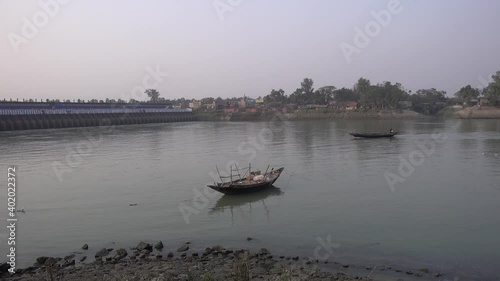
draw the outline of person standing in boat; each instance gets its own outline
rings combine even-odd
[[[392,133],[393,135],[394,131],[391,127],[390,132],[391,135]]]

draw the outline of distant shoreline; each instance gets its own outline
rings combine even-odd
[[[277,111],[251,112],[198,111],[179,113],[137,113],[121,114],[117,113],[111,114],[46,114],[24,115],[6,115],[0,116],[0,131],[67,128],[76,127],[86,127],[123,125],[197,121],[230,121],[235,122],[240,121],[247,122],[270,121],[277,120],[290,121],[313,120],[432,120],[455,119],[500,119],[500,107],[476,107],[460,108],[448,107],[433,115],[426,115],[409,110],[381,110],[361,111],[357,110],[341,111],[330,109],[319,109],[299,110],[284,113]]]
[[[246,112],[233,112],[229,113],[221,112],[195,112],[198,121],[269,121],[278,118],[289,121],[308,120],[363,120],[367,119],[390,120],[400,119],[409,120],[417,120],[422,119],[426,120],[433,119],[500,119],[500,108],[491,107],[483,108],[475,108],[455,109],[449,107],[435,115],[426,115],[409,110],[392,110],[370,111],[345,111],[341,112],[333,110],[300,110],[290,113],[283,113],[276,111],[258,113]]]
[[[275,119],[281,119],[289,121],[310,120],[352,120],[375,119],[431,119],[436,117],[423,115],[413,111],[407,110],[395,111],[397,110],[385,111],[343,111],[327,110],[324,109],[320,110],[300,110],[290,113],[282,113],[277,111],[261,112],[234,112],[230,113],[220,112],[195,112],[198,121],[269,121]]]

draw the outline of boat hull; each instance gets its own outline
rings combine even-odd
[[[272,183],[265,183],[263,184],[257,185],[249,187],[242,188],[240,187],[223,187],[223,188],[211,185],[207,186],[217,191],[227,195],[234,195],[250,193],[261,191],[265,189],[272,187]]]
[[[360,138],[391,138],[398,134],[397,132],[393,133],[386,133],[388,134],[382,133],[364,133],[366,134],[360,133],[350,133],[353,137]]]

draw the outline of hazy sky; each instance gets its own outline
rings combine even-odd
[[[75,99],[128,98],[134,89],[140,89],[145,78],[150,85],[156,81],[148,78],[147,67],[169,73],[156,87],[164,98],[220,96],[225,97],[248,95],[254,97],[267,95],[271,89],[283,88],[288,95],[299,86],[302,79],[308,77],[314,80],[316,89],[321,86],[351,87],[359,77],[367,77],[373,82],[391,81],[402,83],[405,88],[415,91],[421,88],[439,88],[453,95],[460,87],[470,84],[475,87],[480,85],[479,77],[487,78],[500,68],[500,16],[500,0],[469,1],[401,0],[396,14],[387,9],[393,0],[353,1],[318,0],[314,1],[284,0],[277,1],[261,0],[157,0],[138,1],[110,0],[105,1],[89,0],[50,0],[35,1],[21,0],[0,0],[0,98],[64,98]],[[356,28],[364,30],[367,25],[371,28],[370,43],[361,45],[355,43]],[[349,63],[340,47],[342,42],[358,49]],[[373,25],[375,18],[372,13],[382,10],[392,18]],[[48,16],[40,3],[51,3]],[[26,26],[31,24],[36,28],[36,32]],[[14,51],[16,43],[19,52]]]

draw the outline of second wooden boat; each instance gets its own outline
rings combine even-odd
[[[348,133],[351,135],[357,138],[391,138],[398,134],[398,132],[393,132],[391,133]]]

